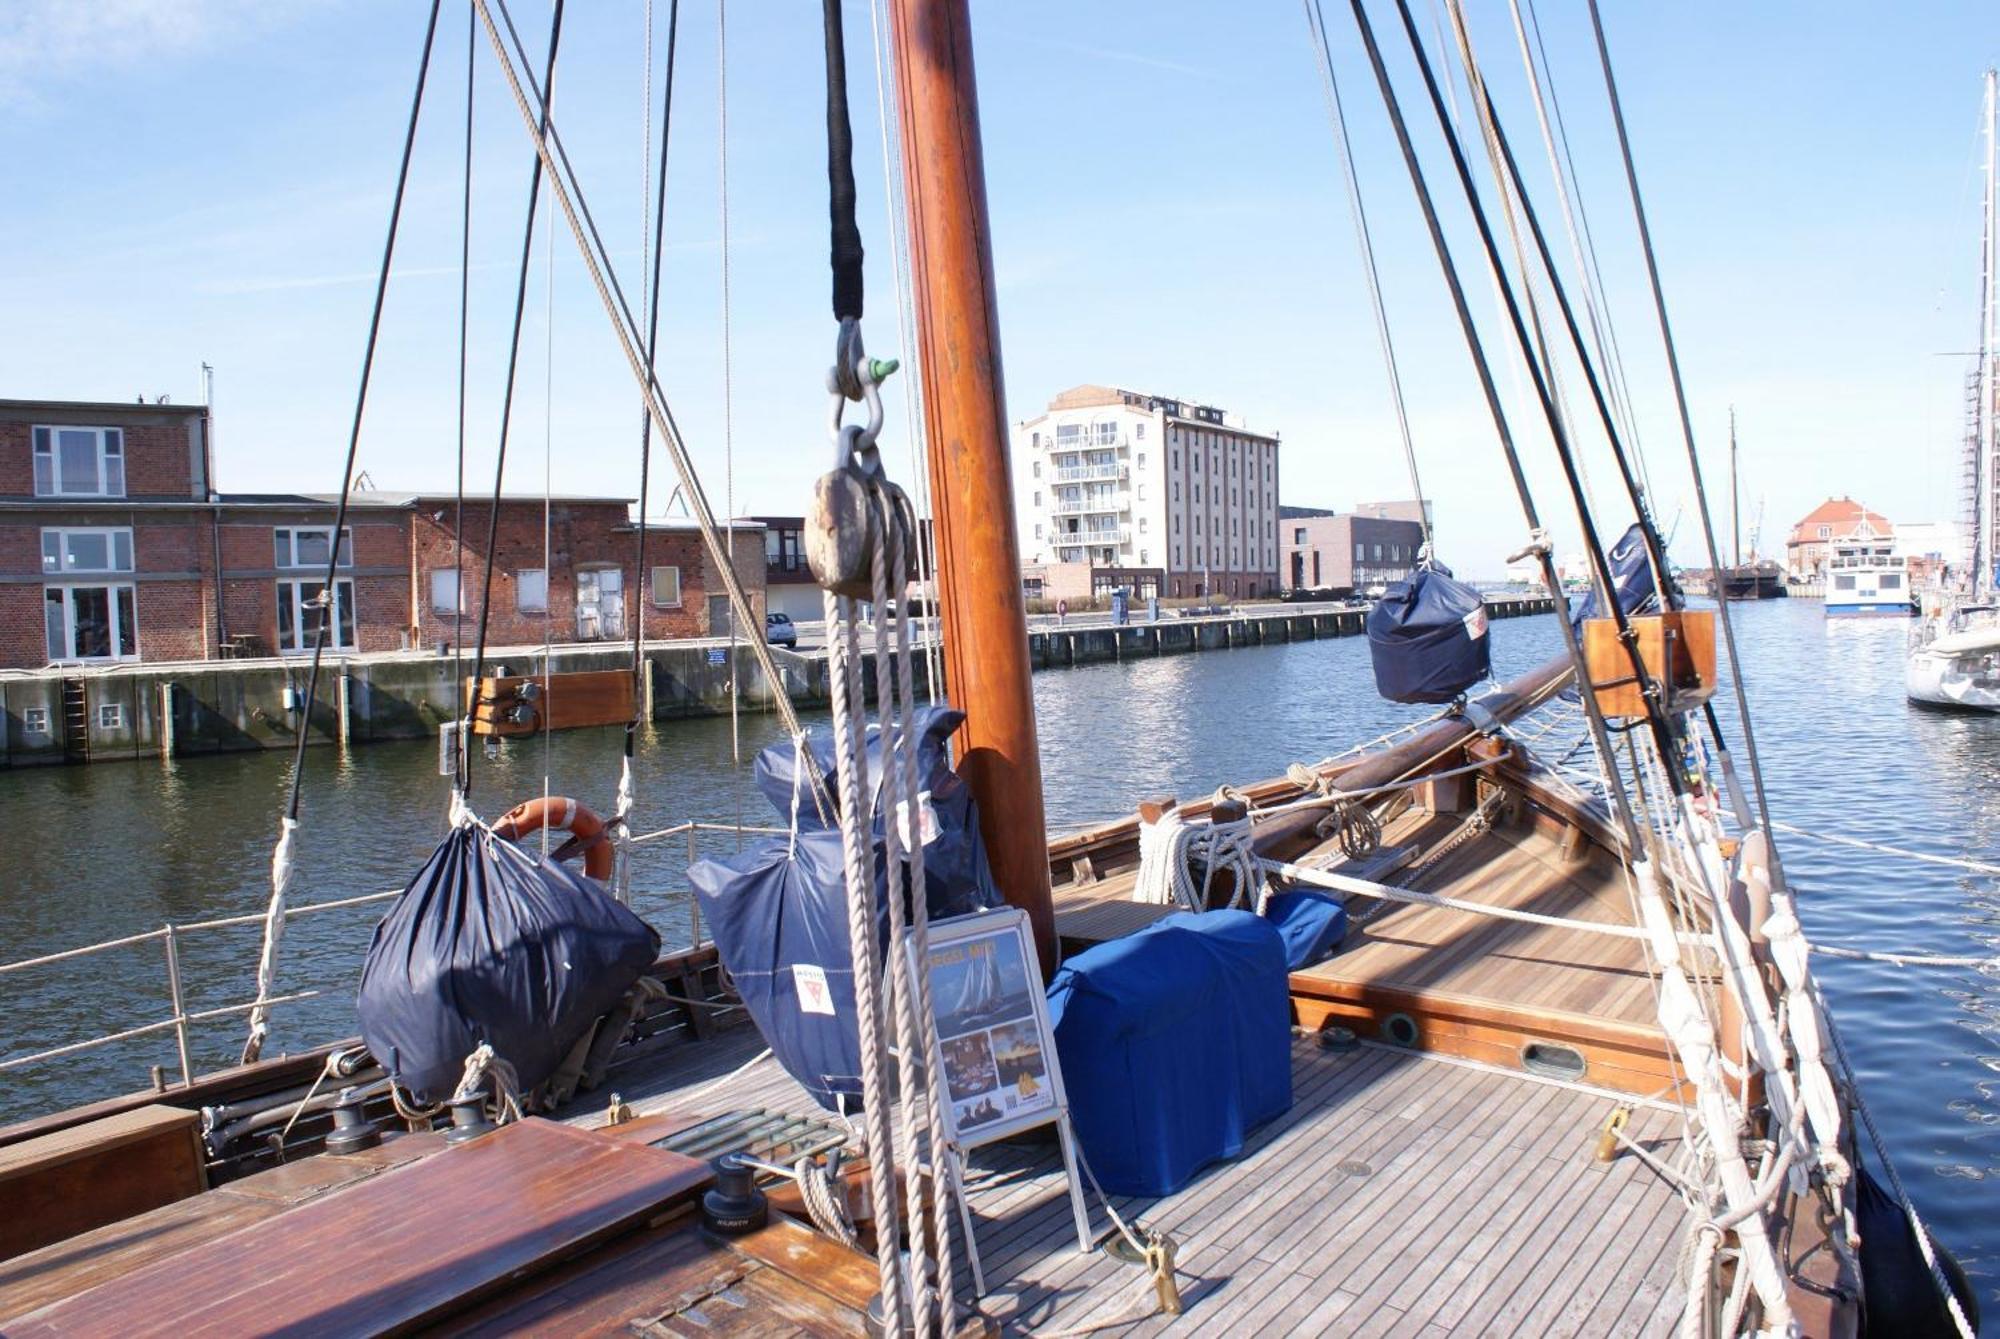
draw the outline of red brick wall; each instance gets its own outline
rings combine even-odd
[[[350,520],[352,568],[342,574],[354,582],[356,649],[362,651],[398,650],[405,645],[409,617],[408,514],[398,511],[372,513],[363,511]],[[224,619],[230,637],[254,637],[264,654],[278,652],[277,581],[314,574],[300,569],[281,572],[275,567],[274,530],[283,528],[331,525],[332,512],[324,513],[235,517],[222,526],[224,581]]]
[[[151,421],[128,422],[121,413],[109,412],[86,426],[117,427],[123,431],[127,498],[169,498],[186,501],[194,496],[189,415],[147,415],[141,411],[134,415]],[[31,421],[0,421],[0,495],[28,497],[34,494]],[[82,423],[73,412],[66,412],[52,421]]]
[[[614,566],[624,575],[627,636],[633,607],[633,540],[624,503],[554,503],[549,510],[547,554],[544,550],[544,506],[538,499],[503,500],[494,545],[495,561],[487,639],[489,647],[577,641],[575,569],[584,566]],[[416,588],[423,646],[436,646],[459,635],[454,613],[433,608],[432,572],[451,569],[459,558],[455,502],[420,503],[414,518]],[[460,581],[465,645],[476,643],[481,609],[491,504],[468,502],[465,507],[463,565]],[[519,610],[518,572],[545,567],[549,568],[547,612]]]
[[[100,505],[92,508],[60,507],[17,516],[0,525],[0,577],[28,577],[32,580],[0,582],[0,668],[38,667],[47,663],[40,537],[43,527],[123,526],[133,531],[134,575],[104,577],[105,582],[133,582],[139,653],[144,661],[196,660],[214,654],[213,588],[207,578],[210,539],[206,514],[150,514]]]

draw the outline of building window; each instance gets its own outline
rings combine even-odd
[[[1179,567],[1182,561],[1181,555],[1182,551],[1179,545],[1173,547],[1173,562],[1174,566]]]
[[[34,483],[36,496],[92,496],[121,497],[126,494],[122,430],[114,428],[39,426],[32,429]]]
[[[112,585],[70,585],[45,587],[45,623],[48,657],[53,662],[131,659],[137,656],[134,587],[128,584]]]
[[[1038,540],[1043,538],[1043,525],[1039,522],[1034,525],[1034,537]]]
[[[1819,539],[1826,539],[1830,538],[1830,525],[1820,525],[1817,529]]]
[[[657,608],[680,608],[682,603],[680,567],[676,566],[656,566],[651,569],[652,604]]]
[[[1178,471],[1180,467],[1180,452],[1176,449],[1171,452],[1171,464],[1173,469]]]
[[[1373,545],[1373,554],[1374,560],[1379,562],[1383,560],[1383,546],[1378,543]]]
[[[1141,548],[1138,553],[1138,560],[1141,565],[1149,564],[1149,553],[1147,549]]]
[[[1354,546],[1354,558],[1356,562],[1365,561],[1365,544],[1357,542]]]
[[[281,654],[311,653],[319,637],[329,602],[325,597],[326,585],[323,579],[287,578],[278,581],[278,648]],[[352,580],[340,579],[334,583],[331,605],[334,616],[325,646],[334,650],[355,650],[354,595]],[[433,573],[433,588],[435,593],[437,575],[456,577],[456,572]]]
[[[1037,479],[1041,478],[1040,462],[1038,458],[1032,462],[1032,477]]]
[[[1306,530],[1303,526],[1294,528],[1293,544],[1303,546],[1306,542]]]
[[[100,730],[122,730],[124,726],[124,712],[122,703],[103,703],[97,707],[97,725]]]
[[[324,569],[329,563],[332,527],[274,528],[274,566],[280,569]],[[353,567],[351,528],[342,527],[338,566]]]
[[[1146,424],[1143,422],[1139,422],[1134,425],[1134,435],[1135,439],[1144,441],[1146,434]],[[1144,460],[1143,453],[1139,458],[1139,463],[1143,466]]]
[[[28,707],[22,712],[23,732],[29,735],[46,736],[51,733],[50,722],[52,717],[48,707]]]
[[[47,576],[83,573],[128,573],[133,570],[132,547],[132,531],[128,528],[66,528],[41,530],[42,572]]]
[[[440,613],[457,613],[462,611],[460,584],[460,575],[456,568],[433,570],[430,577],[432,611]]]
[[[547,569],[523,569],[516,574],[516,599],[517,611],[523,613],[545,613],[548,609],[549,584]]]
[[[1041,492],[1035,489],[1032,494],[1032,505],[1036,507],[1041,507]]]
[[[1142,534],[1146,533],[1148,528],[1148,518],[1143,516],[1138,519],[1138,532]]]
[[[1137,485],[1136,494],[1137,500],[1144,501],[1146,497],[1145,485],[1142,483]]]
[[[1174,533],[1179,534],[1181,527],[1181,516],[1176,512],[1173,516],[1173,529]]]

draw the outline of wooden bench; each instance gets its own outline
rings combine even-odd
[[[9,1336],[87,1334],[175,1336],[280,1332],[364,1336],[403,1331],[466,1308],[654,1219],[671,1205],[685,1212],[693,1196],[713,1179],[707,1163],[532,1118],[206,1240],[8,1321]]]
[[[0,1259],[6,1259],[201,1192],[206,1188],[205,1161],[196,1112],[154,1103],[0,1148],[0,1202],[7,1206],[0,1218]]]

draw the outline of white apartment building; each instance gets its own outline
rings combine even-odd
[[[1279,590],[1278,496],[1279,492],[1278,436],[1251,431],[1239,418],[1220,409],[1118,388],[1085,384],[1056,395],[1044,414],[1015,425],[1013,451],[1023,559],[1031,563],[1088,562],[1092,567],[1154,574],[1162,596],[1260,596]]]

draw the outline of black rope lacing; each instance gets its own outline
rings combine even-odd
[[[659,318],[669,146],[677,42],[678,0],[672,0],[669,11],[666,62],[654,207],[648,326],[646,336],[645,359],[649,375],[656,375],[655,361]],[[646,564],[647,512],[649,493],[652,418],[649,405],[642,403],[641,419],[639,508],[635,551],[636,615],[633,634],[632,665],[634,701],[633,716],[625,732],[624,755],[628,760],[635,756],[636,739],[644,711],[643,677],[644,673],[643,641],[649,579]]]
[[[859,320],[864,312],[863,248],[856,215],[857,195],[853,168],[853,141],[848,109],[846,65],[840,0],[824,0],[827,107],[828,169],[830,197],[832,290],[833,315],[839,320]]]
[[[533,163],[510,335],[510,349],[505,379],[488,528],[476,648],[469,680],[475,691],[482,680],[489,629],[492,587],[496,561],[497,531],[520,350],[522,329],[543,170],[542,159],[536,154]],[[540,117],[541,134],[547,136],[549,121],[549,104],[562,28],[565,0],[555,0],[545,67]],[[465,706],[467,728],[461,732],[461,795],[470,796],[469,725],[477,705],[475,701]],[[457,688],[464,694],[464,681]]]
[[[325,580],[320,596],[323,603],[314,638],[301,720],[297,728],[286,815],[296,823],[300,810],[305,757],[328,627],[336,623],[340,611],[336,585],[342,549],[341,536],[348,517],[359,442],[397,238],[432,55],[441,0],[432,0],[414,94],[411,103],[392,205],[374,296],[344,466],[342,487],[334,521]]]

